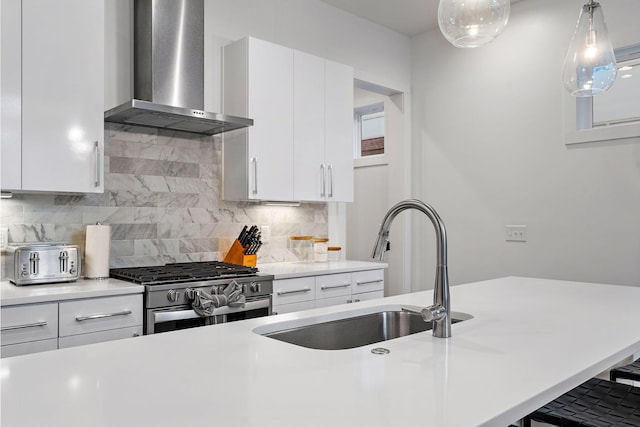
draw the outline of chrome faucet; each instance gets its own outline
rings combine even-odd
[[[401,212],[408,209],[415,209],[425,214],[431,221],[435,229],[437,242],[437,264],[434,291],[434,304],[419,311],[425,322],[433,322],[433,336],[440,338],[449,338],[451,334],[450,297],[447,267],[447,247],[446,230],[443,222],[436,211],[432,207],[417,199],[410,199],[399,202],[386,213],[381,225],[376,243],[370,256],[374,259],[378,257],[382,261],[386,251],[390,249],[388,236],[390,226],[395,217]],[[402,310],[411,311],[407,309]]]

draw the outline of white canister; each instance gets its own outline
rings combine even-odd
[[[84,277],[92,279],[101,279],[109,277],[109,260],[110,252],[111,226],[98,224],[96,225],[87,225],[86,230],[84,260]]]
[[[314,262],[328,262],[328,253],[327,251],[328,247],[327,243],[329,239],[327,238],[314,238]]]
[[[328,247],[328,258],[329,262],[337,262],[341,260],[341,247],[335,246],[332,246]]]

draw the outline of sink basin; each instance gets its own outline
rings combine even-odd
[[[372,312],[348,312],[346,317],[334,319],[312,318],[312,323],[297,325],[295,321],[269,325],[269,328],[259,328],[253,331],[270,338],[313,349],[330,350],[350,349],[388,340],[432,329],[432,323],[423,321],[422,317],[416,313],[402,311],[402,307],[420,312],[420,308],[411,306],[386,306]],[[452,323],[456,323],[473,317],[463,313],[452,312]]]

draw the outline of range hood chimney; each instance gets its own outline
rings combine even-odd
[[[243,128],[254,125],[252,119],[238,117],[204,111],[204,0],[134,0],[134,99],[105,112],[105,121],[110,122],[212,135]]]

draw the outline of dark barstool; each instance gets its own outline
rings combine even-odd
[[[610,370],[610,377],[611,381],[616,381],[619,379],[631,380],[636,381],[640,381],[640,358],[634,362],[628,365],[627,365]]]
[[[608,426],[625,427],[640,427],[640,388],[624,384],[593,378],[535,411],[524,419],[524,427],[530,427],[533,420],[564,427],[604,427]]]

